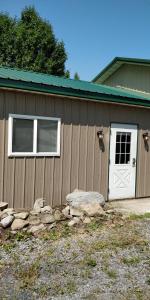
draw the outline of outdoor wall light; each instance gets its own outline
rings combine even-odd
[[[149,138],[148,132],[144,132],[146,133],[143,133],[143,136],[144,142],[148,142],[150,137]]]
[[[97,135],[99,139],[99,141],[103,141],[104,137],[103,129],[99,129],[101,130],[97,131]]]

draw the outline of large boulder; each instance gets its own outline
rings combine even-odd
[[[104,197],[100,194],[97,192],[93,192],[77,191],[77,190],[67,195],[66,199],[69,205],[71,211],[74,216],[76,215],[76,211],[77,212],[77,216],[79,216],[79,212],[81,212],[81,216],[83,214],[90,216],[96,216],[105,214],[105,213],[102,207],[105,203]]]

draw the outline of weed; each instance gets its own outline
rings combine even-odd
[[[13,242],[5,242],[2,244],[2,248],[7,252],[11,252],[12,249],[15,248],[16,244]]]
[[[27,232],[20,232],[18,231],[15,236],[15,239],[18,241],[26,240],[26,239],[31,237],[33,235],[31,233]]]
[[[58,295],[71,294],[75,292],[76,290],[76,286],[74,281],[70,280],[66,283],[62,284],[59,282],[57,282],[51,286],[52,291],[53,295]]]
[[[74,251],[72,252],[72,256],[74,259],[78,257],[78,253]]]
[[[81,259],[78,263],[80,264],[78,265],[84,266],[95,267],[97,264],[96,260],[90,256],[88,255],[86,255],[82,261]]]
[[[92,274],[90,269],[86,269],[81,272],[81,277],[85,279],[92,278]]]
[[[87,265],[91,267],[95,267],[97,265],[96,260],[90,257],[88,257],[86,263]]]
[[[114,279],[118,278],[117,277],[117,272],[114,270],[110,269],[106,267],[104,267],[103,270],[109,277],[109,278]]]
[[[20,281],[21,282],[20,285],[21,288],[29,288],[34,285],[35,282],[39,276],[39,270],[40,268],[39,261],[35,261],[34,263],[28,266],[23,267],[25,266],[20,265],[18,270],[15,274],[15,275]]]
[[[71,280],[67,282],[66,287],[66,292],[70,294],[74,293],[76,290],[76,286],[74,281]]]
[[[139,263],[140,262],[140,258],[136,256],[134,257],[126,258],[128,257],[123,257],[122,261],[123,263],[129,265],[127,266],[131,265],[135,265]]]
[[[104,225],[101,220],[97,219],[98,220],[93,220],[91,223],[87,224],[87,228],[93,231],[97,230],[98,229],[102,228],[103,224]]]
[[[146,212],[148,213],[141,214],[137,215],[139,214],[132,214],[127,218],[130,220],[141,220],[145,219],[150,218],[150,212]]]

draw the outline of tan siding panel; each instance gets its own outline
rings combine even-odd
[[[6,93],[5,96],[5,111],[4,113],[6,122],[5,125],[5,159],[4,163],[5,167],[4,172],[4,201],[8,202],[11,207],[15,206],[14,205],[14,181],[15,163],[15,159],[13,158],[8,158],[8,119],[9,113],[14,113],[15,109],[15,93]]]
[[[53,206],[57,206],[61,205],[61,201],[62,185],[62,152],[60,156],[61,157],[55,157],[54,160],[54,176],[53,193],[53,197],[52,202],[53,200]],[[64,106],[63,100],[59,99],[60,98],[55,98],[55,103],[54,101],[55,109],[55,116],[60,118],[63,119],[63,112]],[[63,150],[63,123],[62,121],[61,128],[61,146]]]
[[[4,93],[0,93],[0,135],[1,139],[0,148],[0,201],[3,201],[3,193],[4,177],[4,161],[5,141],[5,128],[4,111],[4,103],[5,97]]]
[[[72,102],[72,140],[71,159],[71,191],[72,191],[77,188],[78,188],[78,179],[79,161],[79,147],[80,135],[79,116],[79,102],[73,101]]]
[[[71,114],[71,100],[70,102],[66,101],[64,101],[64,109],[63,128],[63,147],[61,144],[61,155],[63,156],[62,163],[62,200],[64,204],[66,195],[70,192],[71,189],[70,188],[71,182],[70,184],[71,178],[70,179],[71,167],[71,151],[72,133]]]
[[[93,185],[94,167],[94,155],[95,137],[95,105],[94,105],[89,102],[88,105],[88,119],[87,124],[88,122],[87,139],[87,152],[86,169],[86,190],[88,191],[93,190]]]
[[[79,189],[80,189],[86,190],[86,172],[87,154],[87,135],[88,131],[87,122],[87,102],[82,102],[81,100],[80,105],[79,113],[80,119],[80,136],[79,153]]]
[[[21,208],[22,207],[25,205],[24,193],[25,181],[25,158],[20,157],[22,158],[16,157],[18,158],[13,158],[14,160],[15,165],[14,180],[14,206],[17,207],[17,206]],[[24,114],[25,110],[26,103],[25,100],[25,96],[24,94],[20,94],[22,95],[16,93],[15,102],[15,114]],[[19,181],[19,185],[18,183]]]

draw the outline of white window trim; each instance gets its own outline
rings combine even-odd
[[[9,114],[8,123],[8,156],[11,157],[23,157],[28,156],[32,157],[37,156],[60,156],[60,134],[61,120],[60,118],[50,117],[45,117],[30,115],[11,114]],[[12,152],[13,134],[13,119],[15,118],[22,119],[26,119],[33,120],[33,152]],[[39,120],[45,120],[56,121],[58,122],[57,135],[57,151],[55,152],[36,152],[37,150],[37,121]]]

